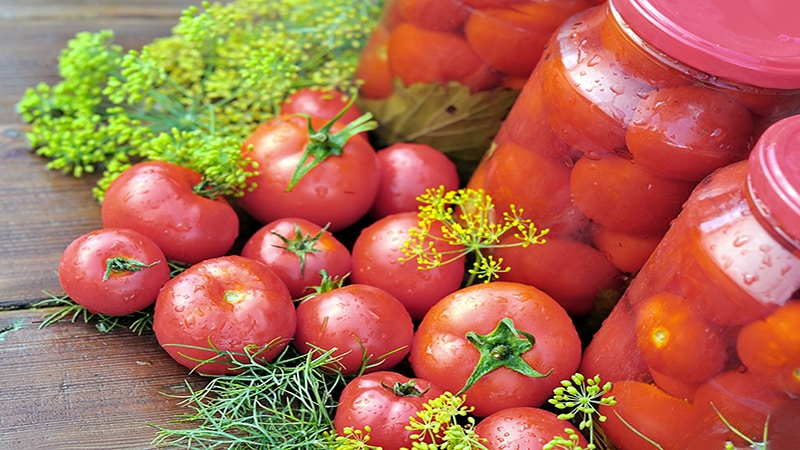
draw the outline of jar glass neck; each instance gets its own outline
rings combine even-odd
[[[768,232],[772,235],[775,240],[788,250],[792,252],[795,256],[800,257],[800,236],[795,236],[788,232],[783,225],[776,220],[764,203],[760,201],[756,193],[753,191],[750,178],[748,175],[746,186],[746,198],[756,218]]]

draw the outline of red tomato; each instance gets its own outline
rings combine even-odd
[[[408,21],[419,27],[434,30],[453,30],[460,27],[470,15],[470,10],[460,0],[397,0],[396,7],[399,15],[403,20]]]
[[[354,74],[354,79],[363,81],[359,88],[359,92],[362,98],[371,99],[378,99],[389,97],[393,91],[393,76],[389,67],[388,58],[388,47],[390,32],[384,25],[378,24],[373,30],[364,47]]]
[[[497,210],[501,212],[509,211],[512,204],[524,210],[523,216],[532,220],[541,228],[550,228],[550,233],[554,235],[569,234],[588,226],[588,218],[575,207],[571,201],[570,180],[570,166],[561,161],[510,142],[497,147],[485,162],[484,189],[492,198]]]
[[[653,252],[662,238],[656,235],[652,236],[620,232],[601,225],[596,224],[592,228],[592,242],[597,249],[607,255],[612,264],[622,272],[631,273],[637,272],[644,264]]]
[[[653,91],[639,102],[626,135],[626,143],[635,163],[657,175],[667,178],[697,182],[716,169],[746,158],[752,145],[753,119],[749,111],[742,105],[723,93],[714,91],[704,87],[686,85]]]
[[[408,231],[418,225],[418,215],[412,211],[387,216],[364,228],[356,240],[352,249],[353,271],[350,278],[353,282],[375,286],[389,292],[404,305],[413,319],[418,320],[422,318],[431,306],[460,287],[465,273],[465,264],[463,259],[429,269],[419,269],[416,259],[401,261],[405,256],[399,249],[410,236]],[[433,245],[440,252],[462,252],[463,248],[450,245],[438,239]]]
[[[333,144],[332,148],[311,140],[309,134],[309,124],[305,117],[291,116],[280,116],[259,126],[253,134],[245,140],[242,146],[242,153],[257,164],[258,175],[251,177],[250,181],[257,183],[257,187],[238,200],[241,207],[259,222],[266,223],[285,217],[296,217],[303,218],[322,226],[329,224],[330,231],[334,232],[350,226],[366,215],[377,194],[379,179],[378,164],[374,149],[363,136],[353,135],[343,143],[339,141],[347,136],[336,136],[343,126],[339,123],[333,124],[324,141]],[[306,167],[306,163],[315,164],[290,188],[296,169],[301,163]],[[325,124],[324,119],[311,117],[311,125],[314,130],[322,131]],[[304,152],[313,149],[317,154],[304,162]]]
[[[481,420],[475,428],[476,434],[488,440],[484,444],[488,450],[540,450],[556,436],[568,437],[564,429],[572,429],[579,438],[578,445],[585,449],[588,443],[579,430],[569,422],[558,418],[556,414],[546,410],[530,407],[511,407],[492,414]]]
[[[422,379],[410,378],[395,372],[379,371],[356,377],[346,385],[341,394],[334,418],[334,427],[339,435],[344,435],[344,427],[350,427],[363,431],[368,425],[371,429],[369,445],[389,449],[411,448],[412,444],[411,434],[417,432],[405,429],[409,424],[409,418],[415,416],[417,412],[422,410],[425,403],[442,395],[444,390]]]
[[[428,188],[445,187],[445,191],[456,190],[459,186],[459,176],[454,162],[441,152],[426,144],[408,143],[397,143],[377,151],[380,173],[380,183],[377,196],[369,214],[376,219],[395,213],[411,211],[417,211],[420,204],[416,199],[419,195],[423,195]]]
[[[223,255],[230,250],[239,232],[239,219],[233,207],[223,198],[218,196],[211,198],[195,191],[202,183],[202,175],[188,168],[161,161],[149,161],[134,165],[122,173],[109,185],[101,209],[102,221],[104,228],[126,228],[135,230],[153,239],[169,259],[187,263],[196,263],[205,259]]]
[[[296,321],[295,311],[289,291],[277,275],[265,265],[257,261],[234,255],[205,260],[190,267],[167,283],[159,293],[154,310],[153,329],[159,343],[169,355],[179,363],[200,373],[217,375],[234,372],[233,368],[215,351],[210,350],[211,345],[220,352],[243,353],[248,346],[254,346],[260,350],[259,357],[270,361],[288,344],[294,333]],[[237,356],[241,361],[246,361],[245,356]]]
[[[409,358],[414,373],[448,391],[457,392],[464,388],[481,359],[481,353],[473,341],[486,341],[493,331],[500,331],[503,338],[484,346],[484,355],[503,353],[504,357],[493,360],[517,365],[521,360],[531,369],[547,376],[533,377],[505,367],[500,367],[485,374],[465,391],[467,405],[475,407],[474,414],[482,418],[508,407],[523,406],[540,406],[551,396],[554,388],[576,371],[581,357],[581,343],[574,325],[564,309],[549,296],[534,287],[518,283],[497,281],[467,287],[450,294],[432,307],[421,322],[415,335]],[[513,351],[526,348],[521,343],[530,342],[530,335],[535,339],[534,345],[520,354]],[[509,334],[508,318],[518,333],[512,339]]]
[[[498,7],[474,10],[464,26],[464,33],[471,46],[486,63],[504,73],[519,76],[528,76],[538,61],[554,30],[570,16],[590,6],[583,0],[569,0],[560,2],[544,1],[521,2],[511,7]]]
[[[331,277],[343,277],[349,273],[352,267],[352,260],[349,250],[332,234],[318,225],[302,218],[282,218],[265,225],[254,233],[246,242],[240,255],[262,262],[272,269],[288,287],[293,299],[297,299],[314,291],[310,288],[320,285],[322,278],[320,271],[324,269]]]
[[[749,372],[733,370],[721,373],[698,388],[694,400],[698,433],[695,435],[704,437],[705,448],[724,448],[725,441],[731,441],[737,444],[737,448],[748,448],[744,441],[733,432],[730,427],[723,422],[720,415],[734,427],[754,441],[762,441],[765,424],[769,416],[768,435],[772,434],[772,425],[781,419],[776,413],[783,405],[797,402],[788,396],[769,387],[759,375]]]
[[[170,279],[170,269],[166,258],[161,250],[152,239],[134,230],[105,228],[87,233],[77,238],[68,245],[61,256],[58,269],[59,282],[66,295],[75,302],[84,307],[91,313],[120,316],[143,310],[154,302],[162,286]]]
[[[791,300],[763,319],[751,322],[743,326],[738,335],[737,342],[737,352],[743,364],[752,372],[760,376],[778,391],[793,395],[800,396],[800,333],[800,300]]]
[[[340,357],[338,369],[345,374],[356,374],[366,362],[365,372],[391,369],[407,355],[413,334],[413,323],[404,306],[390,294],[379,288],[361,284],[352,284],[322,293],[304,300],[297,308],[297,328],[293,344],[302,354],[320,349],[324,350],[337,349],[332,355]]]
[[[449,81],[455,81],[470,88],[474,92],[488,89],[499,84],[499,75],[487,66],[462,37],[455,33],[427,30],[407,22],[398,25],[392,32],[388,45],[388,61],[392,73],[397,76],[408,86],[418,83],[445,83]]]
[[[504,247],[497,248],[492,251],[495,258],[503,258],[505,266],[510,267],[510,271],[500,274],[500,280],[519,282],[535,286],[551,296],[572,315],[577,316],[586,315],[592,311],[599,292],[603,289],[611,289],[619,286],[621,279],[620,272],[610,261],[607,256],[590,246],[572,239],[547,236],[545,245]],[[505,236],[500,240],[501,245],[515,241],[511,236]]]
[[[574,202],[583,213],[595,221],[612,229],[630,234],[661,235],[668,229],[670,221],[675,218],[694,187],[693,183],[668,179],[656,176],[644,170],[633,161],[608,152],[595,158],[583,157],[577,161],[571,173],[571,183]]]
[[[599,375],[604,382],[615,382],[623,380],[651,381],[651,374],[647,365],[638,350],[635,324],[632,310],[626,304],[626,307],[615,307],[603,322],[603,326],[596,332],[585,349],[582,358],[579,373],[586,374]],[[625,355],[625,364],[619,363],[618,359],[610,357],[608,355]],[[619,301],[627,302],[626,298]]]
[[[692,429],[695,418],[693,406],[689,402],[670,396],[653,385],[637,381],[624,380],[615,382],[609,394],[616,398],[616,405],[610,406],[600,405],[598,411],[608,418],[601,426],[605,433],[618,449],[629,450],[654,448],[641,435],[645,436],[658,444],[666,450],[695,448],[686,445],[685,438],[686,430]],[[620,420],[621,416],[636,432]]]
[[[698,315],[685,298],[668,293],[654,295],[641,301],[634,306],[636,321],[638,349],[650,367],[661,374],[691,383],[698,383],[714,376],[723,370],[727,361],[727,339],[722,328],[710,323]]]
[[[348,104],[350,100],[345,94],[340,91],[333,89],[324,90],[317,88],[305,88],[297,91],[287,97],[280,109],[280,113],[284,115],[302,113],[318,117],[326,120],[330,120],[337,116]],[[343,114],[338,121],[345,124],[349,123],[362,116],[363,114],[356,105],[351,105]]]

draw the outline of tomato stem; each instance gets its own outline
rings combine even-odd
[[[423,395],[430,390],[430,384],[425,390],[420,390],[414,380],[410,380],[404,383],[396,382],[390,386],[384,383],[380,384],[386,389],[391,390],[396,396],[403,397],[418,397]]]
[[[112,273],[135,272],[140,271],[153,266],[160,262],[156,261],[150,264],[147,264],[137,260],[120,257],[114,257],[106,259],[106,270],[103,277],[103,281],[107,281],[110,277]]]
[[[474,370],[463,387],[456,395],[461,395],[483,376],[501,367],[505,367],[532,378],[540,378],[548,376],[553,369],[543,374],[532,368],[521,356],[535,345],[535,339],[533,335],[515,328],[511,319],[506,317],[499,321],[495,329],[487,335],[481,335],[471,331],[466,334],[466,338],[480,351],[480,358]]]
[[[354,136],[377,128],[378,123],[372,119],[372,114],[368,112],[349,123],[337,132],[330,132],[333,126],[355,102],[356,98],[354,95],[338,114],[324,124],[318,131],[313,128],[311,115],[305,114],[300,114],[307,119],[309,141],[305,148],[299,164],[295,168],[285,192],[290,192],[299,181],[312,169],[331,156],[341,156],[348,141]]]
[[[271,233],[282,241],[286,245],[282,246],[274,244],[271,246],[285,250],[294,254],[299,258],[300,264],[300,275],[304,276],[307,254],[321,251],[315,247],[316,243],[321,239],[330,224],[326,224],[316,235],[304,235],[299,225],[295,223],[294,226],[295,234],[294,238],[290,239],[272,230]]]

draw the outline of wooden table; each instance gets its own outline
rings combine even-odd
[[[185,394],[186,369],[172,361],[158,345],[150,332],[140,336],[125,330],[102,334],[91,325],[65,322],[39,329],[43,316],[54,310],[31,309],[30,305],[52,294],[62,295],[55,272],[62,250],[76,237],[100,226],[99,207],[90,196],[94,179],[79,180],[45,169],[45,161],[31,153],[24,138],[24,125],[13,109],[27,88],[42,82],[57,83],[57,56],[68,40],[77,32],[113,28],[118,43],[126,48],[136,48],[158,36],[167,35],[182,9],[200,0],[0,0],[0,215],[0,355],[4,364],[0,370],[0,449],[147,449],[156,432],[147,423],[165,425],[177,414],[188,411],[162,393]]]

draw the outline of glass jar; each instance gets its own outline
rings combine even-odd
[[[779,121],[765,131],[747,159],[714,171],[695,189],[676,220],[587,347],[579,371],[615,383],[612,392],[620,406],[616,410],[630,426],[669,449],[723,449],[725,442],[733,442],[737,449],[751,445],[735,434],[734,428],[754,442],[762,442],[766,429],[770,449],[796,448],[800,416],[800,222],[800,114]],[[617,448],[643,448],[646,443],[612,413],[602,428]],[[661,418],[670,416],[671,431],[656,424]],[[630,404],[643,402],[649,406],[635,411]],[[646,392],[647,398],[634,398],[632,392]],[[675,418],[676,407],[684,413]]]
[[[381,147],[401,141],[428,144],[450,156],[457,164],[464,179],[469,175],[491,142],[518,93],[532,71],[553,31],[570,16],[597,4],[599,0],[386,0],[382,17],[363,50],[355,77],[363,81],[360,90],[358,104],[363,110],[373,113],[381,126],[372,134]]]
[[[550,42],[467,187],[484,189],[492,196],[499,210],[508,210],[510,203],[525,210],[525,216],[550,230],[548,245],[501,249],[496,253],[512,268],[500,278],[532,284],[552,295],[573,315],[585,315],[594,309],[599,291],[620,290],[652,252],[696,184],[715,169],[746,158],[755,140],[768,125],[800,110],[800,27],[782,11],[794,11],[793,0],[612,0],[573,16],[554,33]],[[526,270],[514,270],[515,262]]]

